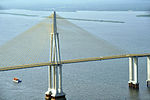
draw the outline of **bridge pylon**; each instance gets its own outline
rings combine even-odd
[[[46,95],[45,98],[47,100],[66,100],[65,95],[65,94],[62,89],[62,68],[61,59],[60,52],[59,37],[59,33],[57,33],[56,15],[56,14],[55,10],[52,15],[52,31],[50,35],[50,61],[51,62],[55,63],[55,65],[52,65],[48,66],[48,80],[49,82],[48,87],[48,91],[44,94]]]

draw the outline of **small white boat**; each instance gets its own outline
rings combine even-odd
[[[13,82],[18,83],[22,82],[22,81],[15,77],[13,80]]]

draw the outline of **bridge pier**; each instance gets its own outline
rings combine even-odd
[[[66,100],[65,95],[65,93],[63,93],[62,86],[62,67],[60,53],[59,37],[59,33],[57,33],[56,15],[55,10],[54,13],[52,15],[52,30],[50,44],[50,62],[52,62],[56,64],[54,65],[49,66],[48,74],[49,80],[48,78],[49,82],[49,85],[48,90],[45,94],[45,99],[48,100]]]
[[[133,88],[139,89],[137,88],[139,88],[138,77],[138,57],[133,57],[134,61],[134,81],[132,82],[133,84]]]
[[[129,57],[129,82],[128,80],[129,87],[132,87],[133,77],[133,57]]]
[[[63,93],[62,86],[62,67],[61,69],[62,65],[59,65],[55,66],[50,66],[53,67],[53,70],[50,71],[53,72],[53,77],[51,81],[50,80],[51,85],[50,89],[49,87],[48,90],[45,94],[45,100],[66,100],[65,95],[65,93]]]
[[[147,87],[150,87],[150,56],[147,56],[147,78],[146,83],[147,81]]]
[[[139,88],[138,77],[138,57],[129,57],[129,82],[128,80],[129,87],[131,87],[137,89]]]

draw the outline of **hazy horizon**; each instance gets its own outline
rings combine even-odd
[[[53,8],[60,11],[68,11],[85,10],[150,10],[150,1],[148,0],[115,0],[88,0],[84,1],[76,0],[77,1],[69,0],[36,0],[29,1],[25,0],[0,0],[0,9],[22,9],[39,10],[51,10]]]

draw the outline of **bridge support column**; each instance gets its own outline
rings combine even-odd
[[[133,57],[129,57],[129,79],[128,83],[129,87],[132,87],[133,77]]]
[[[128,80],[129,87],[131,87],[137,89],[139,88],[138,77],[138,57],[129,57],[129,82]],[[134,62],[133,63],[133,61],[134,61]]]
[[[133,88],[139,89],[137,88],[139,88],[138,77],[138,57],[134,57],[133,60],[134,58],[134,81],[132,82],[133,84]]]
[[[59,38],[59,34],[57,32],[56,18],[56,14],[55,11],[52,15],[52,30],[50,44],[51,42],[50,48],[51,46],[50,51],[50,62],[52,62],[55,64],[51,66],[49,66],[49,72],[48,70],[49,76],[48,76],[49,78],[49,86],[48,91],[44,94],[46,95],[45,98],[47,100],[66,100],[65,95],[63,92],[62,87],[62,67],[61,62],[60,51]]]
[[[53,71],[52,69],[53,75],[53,77],[51,81],[53,83],[51,88],[48,88],[48,91],[45,93],[46,97],[45,95],[45,100],[66,100],[65,95],[65,93],[63,93],[62,86],[62,67],[61,69],[62,65],[55,65],[57,66],[53,66]]]
[[[148,56],[147,59],[147,78],[146,83],[147,81],[147,87],[150,87],[150,56]]]

